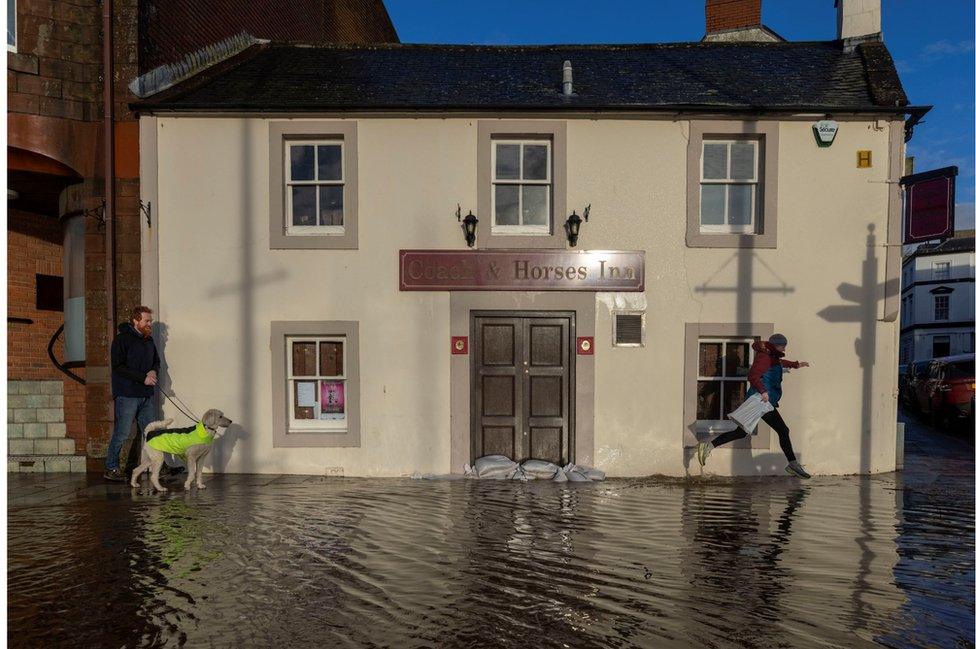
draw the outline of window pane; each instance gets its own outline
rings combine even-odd
[[[294,419],[315,419],[315,395],[316,381],[295,381],[293,391]]]
[[[314,151],[315,147],[312,145],[290,145],[290,152],[291,156],[290,167],[290,180],[296,181],[303,180],[314,180]]]
[[[312,186],[295,186],[291,188],[292,194],[292,224],[298,226],[314,226],[316,223],[316,187]]]
[[[316,364],[315,347],[315,342],[297,342],[292,344],[292,374],[295,376],[316,376],[315,365]]]
[[[318,180],[342,180],[342,165],[341,146],[337,144],[332,145],[321,145],[317,147],[318,151]]]
[[[16,0],[8,0],[7,4],[8,10],[7,16],[8,18],[7,23],[8,39],[7,44],[9,45],[16,46]]]
[[[724,384],[724,401],[722,413],[722,418],[727,417],[728,413],[732,412],[744,401],[747,388],[745,381],[726,381]]]
[[[717,381],[698,381],[697,400],[697,409],[696,420],[717,420],[721,419],[720,406],[720,388],[721,382]]]
[[[752,201],[754,185],[729,185],[729,225],[750,225],[752,222]]]
[[[704,144],[703,151],[703,179],[723,179],[727,178],[727,164],[728,146],[725,144]]]
[[[343,375],[343,343],[336,341],[320,342],[320,375],[325,376],[339,376]]]
[[[549,221],[548,214],[548,186],[526,185],[521,187],[523,192],[522,199],[522,221],[523,225],[548,225]]]
[[[729,377],[742,376],[747,376],[750,367],[749,362],[749,343],[726,343],[725,370],[725,376]]]
[[[523,149],[524,161],[524,174],[522,178],[532,180],[544,180],[548,179],[548,147],[544,145],[525,145]]]
[[[495,185],[495,225],[519,225],[518,205],[519,201],[519,185]]]
[[[520,179],[520,146],[516,144],[496,144],[496,179]]]
[[[721,359],[722,343],[700,343],[699,348],[699,376],[721,376]]]
[[[725,185],[701,185],[701,225],[721,225],[725,223]]]
[[[319,202],[320,206],[319,225],[343,225],[343,186],[339,185],[327,185],[325,186],[319,186],[320,198]]]
[[[330,380],[321,382],[320,419],[327,420],[343,420],[345,417],[345,381],[336,381]]]
[[[754,161],[756,150],[755,143],[750,142],[746,143],[733,143],[731,146],[731,171],[730,175],[731,179],[742,180],[750,180],[754,179]]]

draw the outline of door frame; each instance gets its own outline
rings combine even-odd
[[[470,311],[510,311],[514,310],[557,311],[574,311],[576,315],[576,336],[595,337],[595,355],[575,355],[576,384],[575,389],[575,463],[589,466],[599,466],[595,445],[595,361],[598,355],[608,352],[609,347],[601,344],[596,329],[599,300],[597,294],[586,292],[546,291],[530,292],[497,291],[451,291],[448,297],[450,308],[449,330],[443,332],[444,336],[459,336],[467,338],[471,335],[470,324]],[[443,355],[450,367],[448,390],[450,394],[450,472],[463,475],[465,465],[470,463],[471,430],[470,407],[471,353],[452,353],[445,342]]]
[[[567,410],[567,462],[576,463],[576,324],[577,312],[567,310],[487,310],[481,309],[469,311],[470,351],[472,360],[469,364],[469,391],[470,395],[469,408],[470,421],[469,426],[469,455],[471,464],[475,461],[476,443],[475,429],[478,416],[476,409],[476,397],[477,383],[475,375],[477,364],[474,360],[480,349],[475,322],[476,318],[515,318],[519,319],[544,318],[569,318],[569,332],[566,343],[567,347],[569,383]],[[523,346],[528,343],[523,337]]]

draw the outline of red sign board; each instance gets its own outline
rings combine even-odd
[[[644,251],[590,251],[534,250],[487,250],[469,251],[447,250],[400,250],[400,291],[591,291],[644,292]]]
[[[955,178],[959,169],[953,166],[903,177],[899,183],[905,187],[905,233],[903,243],[907,244],[949,238],[953,235],[954,229]]]
[[[451,339],[451,351],[452,355],[464,355],[468,354],[468,336],[453,336]]]
[[[583,337],[577,337],[577,355],[593,355],[594,351],[594,338],[591,336],[587,336]]]

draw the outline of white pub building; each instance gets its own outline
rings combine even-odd
[[[374,476],[459,472],[476,457],[493,453],[595,466],[614,476],[698,474],[692,447],[729,426],[726,416],[744,398],[753,342],[781,331],[790,341],[786,357],[812,365],[785,377],[782,410],[801,462],[815,475],[894,470],[901,258],[901,194],[905,140],[926,108],[910,106],[880,34],[880,2],[839,2],[837,40],[790,43],[759,24],[757,0],[754,19],[709,33],[702,42],[637,45],[486,46],[437,45],[313,46],[259,42],[135,104],[140,116],[142,200],[151,204],[152,220],[142,222],[143,295],[160,325],[165,387],[195,409],[220,408],[237,423],[213,454],[213,471]],[[706,469],[724,475],[782,474],[785,461],[774,435],[762,424],[757,434],[714,451]]]

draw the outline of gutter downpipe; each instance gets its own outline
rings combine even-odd
[[[115,274],[114,191],[114,115],[113,4],[114,0],[102,0],[103,36],[103,60],[104,146],[105,150],[104,169],[105,229],[105,278],[107,330],[107,365],[111,369],[111,344],[115,331],[115,314],[116,306],[115,283]]]

